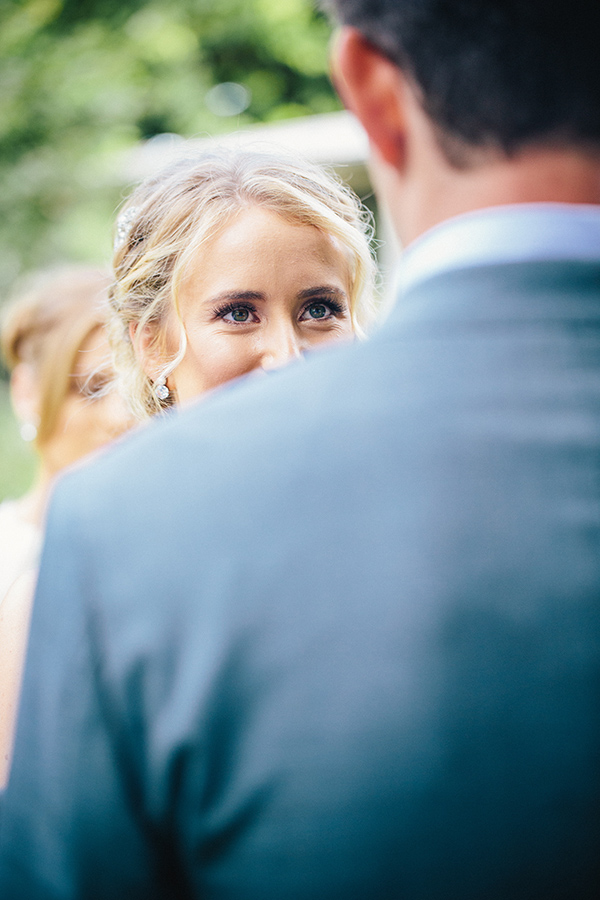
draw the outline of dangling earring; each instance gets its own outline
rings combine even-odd
[[[153,388],[155,395],[159,401],[164,401],[168,399],[170,395],[170,391],[166,383],[166,378],[162,376],[154,382]]]
[[[20,435],[23,441],[30,443],[34,441],[37,437],[38,433],[37,427],[35,423],[30,421],[25,421],[20,426]]]

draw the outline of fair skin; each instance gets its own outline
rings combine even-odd
[[[312,226],[294,223],[264,208],[253,206],[240,210],[228,226],[203,247],[186,274],[179,293],[179,311],[188,339],[186,356],[166,381],[180,403],[184,403],[219,385],[250,372],[278,368],[323,344],[353,338],[349,299],[348,264],[345,253],[335,239]],[[180,322],[174,310],[166,328],[167,354],[175,355],[179,346]],[[142,349],[146,348],[145,369],[151,378],[155,378],[159,361],[155,360],[142,339]]]
[[[110,365],[111,353],[108,341],[102,329],[98,328],[88,336],[78,352],[71,380],[71,387],[64,400],[54,433],[44,447],[43,457],[45,466],[52,474],[80,459],[115,439],[131,426],[132,421],[125,405],[115,390],[104,391],[112,376]]]
[[[110,348],[103,332],[99,327],[89,335],[78,352],[68,391],[63,402],[55,429],[40,449],[40,462],[34,487],[17,502],[21,519],[36,525],[41,526],[54,476],[60,471],[114,439],[133,424],[124,404],[114,391],[102,392],[110,376],[106,366]],[[7,595],[0,599],[0,789],[4,786],[8,777],[10,757],[32,600],[37,572],[29,571],[14,582]],[[17,414],[30,421],[36,416],[40,401],[38,385],[33,370],[23,363],[15,369],[11,383],[13,401]]]
[[[600,155],[576,147],[540,145],[525,148],[510,158],[492,149],[473,151],[469,165],[459,169],[449,163],[440,148],[432,123],[419,102],[418,90],[409,77],[379,52],[355,28],[343,27],[337,37],[332,57],[333,74],[337,89],[345,104],[362,123],[369,137],[372,154],[373,179],[379,198],[386,201],[399,241],[405,246],[432,227],[456,215],[492,206],[532,202],[600,203]]]
[[[4,787],[7,781],[15,726],[20,685],[26,649],[30,615],[36,579],[36,571],[29,571],[18,578],[0,604],[0,789]]]
[[[116,438],[131,426],[132,421],[124,403],[114,390],[104,393],[102,389],[111,377],[106,363],[110,358],[110,348],[102,328],[96,328],[84,341],[77,354],[69,389],[64,399],[54,430],[39,449],[39,465],[34,486],[19,502],[23,518],[35,524],[41,524],[51,482],[58,472]],[[23,421],[35,421],[39,416],[40,397],[37,377],[31,367],[23,362],[15,368],[11,381],[11,395],[17,416]]]

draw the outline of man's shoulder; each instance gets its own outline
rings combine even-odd
[[[297,441],[310,442],[312,435],[324,435],[345,417],[353,417],[361,403],[357,393],[365,393],[371,380],[370,371],[380,369],[382,360],[374,345],[356,343],[322,351],[283,370],[259,377],[250,376],[242,381],[226,385],[187,408],[152,422],[120,440],[118,444],[99,454],[93,461],[67,473],[59,479],[54,501],[79,509],[82,515],[98,515],[118,499],[123,504],[136,502],[143,507],[145,501],[182,490],[187,480],[190,491],[213,485],[228,466],[249,466],[272,467]]]
[[[447,270],[435,272],[412,284],[403,292],[394,316],[401,325],[405,336],[414,335],[414,327],[434,333],[456,324],[460,329],[465,326],[494,325],[511,322],[521,324],[571,318],[597,319],[600,288],[600,257],[596,260],[575,258],[523,260],[459,266]]]

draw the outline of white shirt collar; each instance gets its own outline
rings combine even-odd
[[[499,206],[462,214],[435,226],[409,245],[404,251],[397,275],[397,286],[402,293],[434,275],[459,268],[511,262],[538,261],[567,258],[586,261],[600,261],[600,206],[588,204],[532,203]]]

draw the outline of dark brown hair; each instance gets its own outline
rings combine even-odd
[[[411,77],[420,92],[422,105],[434,124],[447,155],[460,163],[460,148],[494,148],[509,156],[528,145],[580,146],[595,153],[600,153],[600,3],[595,0],[413,0],[323,0],[342,22],[353,26]]]

